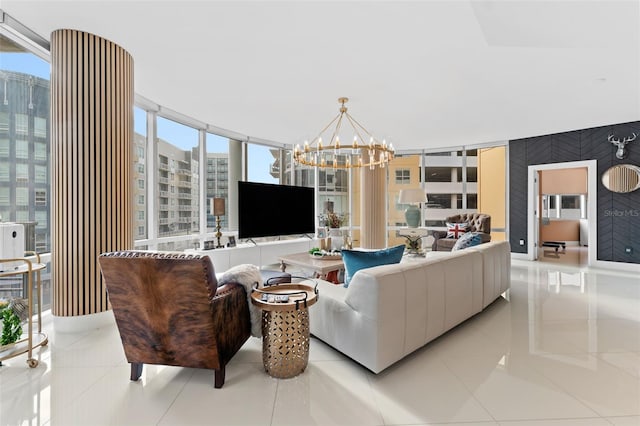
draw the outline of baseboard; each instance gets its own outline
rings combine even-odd
[[[115,324],[115,319],[112,310],[107,311],[93,314],[67,317],[53,315],[53,326],[56,332],[65,333],[75,333],[84,332]]]

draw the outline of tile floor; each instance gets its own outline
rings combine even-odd
[[[0,368],[0,425],[309,425],[417,425],[446,424],[524,426],[640,425],[640,281],[636,275],[541,262],[513,261],[510,300],[500,299],[483,312],[376,376],[316,339],[312,341],[310,363],[305,373],[293,379],[279,380],[268,377],[262,369],[260,341],[252,337],[228,365],[226,384],[220,391],[212,387],[213,376],[210,371],[146,365],[140,382],[129,382],[129,371],[115,326],[81,334],[61,334],[51,330],[50,320],[45,324],[50,334],[50,345],[36,352],[41,365],[34,369],[27,368],[24,355],[7,361]]]

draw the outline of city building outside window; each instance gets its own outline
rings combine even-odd
[[[46,206],[47,204],[47,195],[46,191],[42,190],[35,192],[35,205],[38,206]]]
[[[421,189],[420,174],[420,170],[421,154],[398,154],[394,160],[389,164],[388,185],[387,191],[388,195],[388,202],[387,223],[389,228],[387,236],[389,245],[405,244],[406,239],[398,234],[398,227],[407,227],[405,212],[410,204],[399,203],[399,199],[400,191],[410,189]]]
[[[225,202],[226,215],[220,216],[220,225],[222,230],[228,229],[229,193],[228,171],[229,167],[229,139],[212,133],[206,133],[206,190],[207,232],[215,232],[216,222],[216,218],[211,210],[211,200],[214,198],[223,198]]]
[[[10,204],[10,188],[6,187],[2,187],[1,189],[0,187],[0,205],[5,206],[9,206]],[[9,216],[5,214],[4,216],[3,214],[3,218]]]
[[[8,158],[9,157],[10,149],[10,142],[8,138],[4,138],[0,137],[0,157],[4,158]]]
[[[0,181],[5,182],[9,182],[9,163],[5,161],[0,161]]]
[[[472,213],[477,211],[477,149],[463,150],[428,153],[424,155],[423,163],[424,171],[424,185],[428,199],[425,210],[423,214],[425,226],[439,228],[445,227],[445,218],[454,215],[464,212]]]
[[[19,163],[15,165],[16,173],[16,182],[25,183],[29,181],[29,165],[25,163]]]
[[[34,159],[34,160],[41,161],[47,161],[48,157],[47,148],[47,143],[43,142],[35,142]]]
[[[157,151],[159,163],[157,179],[159,187],[159,206],[168,206],[158,208],[158,237],[164,237],[199,234],[200,203],[199,188],[200,183],[199,166],[199,137],[196,129],[166,118],[157,116],[156,120],[157,124]],[[157,246],[173,250],[193,248],[193,241],[181,240],[171,244],[167,243]],[[174,214],[166,224],[159,220],[166,218],[164,207]],[[174,192],[167,193],[169,186],[175,187]]]
[[[15,189],[16,193],[16,205],[19,206],[29,206],[29,188],[21,187],[19,187]]]
[[[411,182],[411,173],[410,169],[399,169],[395,170],[395,183],[398,184],[410,184]]]
[[[15,147],[16,149],[16,158],[23,159],[28,159],[29,157],[29,141],[25,139],[18,139],[17,138]]]
[[[134,185],[133,196],[137,203],[134,203],[134,217],[137,218],[140,211],[147,213],[148,210],[146,193],[147,189],[145,183],[148,178],[145,172],[146,151],[147,147],[147,112],[140,108],[134,106],[134,133],[133,140],[134,148],[133,152],[135,153],[133,160],[135,165],[132,176],[133,180],[138,182],[143,181],[143,186]],[[135,239],[144,239],[148,238],[147,231],[147,221],[136,219],[137,234]]]

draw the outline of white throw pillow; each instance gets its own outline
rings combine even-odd
[[[226,283],[236,282],[244,286],[247,297],[247,301],[249,308],[251,324],[251,335],[255,337],[261,337],[261,310],[251,303],[251,291],[257,282],[258,287],[262,287],[262,277],[259,269],[257,266],[250,264],[241,264],[233,267],[224,272],[218,281],[218,285],[222,285]]]

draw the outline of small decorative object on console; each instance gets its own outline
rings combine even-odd
[[[263,293],[261,297],[261,300],[265,302],[272,303],[286,303],[290,300],[288,295],[275,294]]]
[[[221,245],[220,240],[222,234],[220,231],[221,227],[220,222],[220,216],[223,216],[225,213],[225,198],[211,198],[211,208],[210,210],[216,218],[216,233],[215,235],[217,239],[217,244],[214,248],[222,248],[225,247]]]
[[[315,247],[308,251],[312,258],[316,258],[326,260],[333,260],[340,259],[342,255],[341,251],[333,250],[326,250]]]

